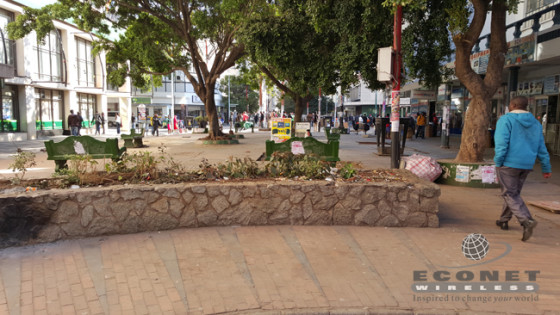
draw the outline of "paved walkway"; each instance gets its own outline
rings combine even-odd
[[[500,230],[493,224],[502,206],[498,189],[475,189],[441,186],[440,213],[441,228],[437,229],[324,226],[313,227],[291,226],[200,228],[92,238],[0,250],[0,314],[210,314],[223,313],[246,314],[475,314],[498,313],[527,314],[560,314],[560,268],[560,216],[531,206],[531,211],[540,223],[529,242],[521,242],[521,227],[512,222],[509,232]],[[528,282],[539,287],[538,293],[417,293],[413,292],[413,271],[426,271],[427,280],[433,284],[435,271],[448,271],[451,277],[450,282],[462,282],[455,279],[469,272],[475,276],[472,282],[480,282],[480,271],[498,272],[499,282],[506,282],[506,271],[518,276],[518,281],[505,283],[503,287]],[[215,162],[225,159],[223,147],[207,147],[196,144],[195,135],[188,138],[180,135],[146,139],[154,152],[162,141],[174,157],[197,165],[203,156]],[[350,134],[342,137],[341,156],[343,160],[361,161],[365,168],[389,166],[389,158],[372,154],[375,145],[358,143],[376,140]],[[559,175],[547,182],[533,172],[524,189],[524,200],[558,200],[560,195]],[[466,259],[461,252],[461,242],[469,233],[482,233],[490,242],[490,251],[482,263]],[[262,143],[267,134],[251,134],[238,146],[228,147],[228,155],[258,157],[264,150]],[[451,149],[439,149],[439,138],[408,141],[409,153],[421,151],[439,157],[452,157],[457,152],[453,140]],[[10,161],[4,144],[0,144],[0,170]],[[38,176],[53,169],[52,161],[39,161],[47,170],[31,171],[30,176]],[[18,145],[39,151],[41,143],[30,141]],[[539,271],[535,279],[530,279],[525,271]],[[553,168],[559,170],[556,156]]]

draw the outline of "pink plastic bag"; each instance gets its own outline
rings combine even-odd
[[[440,176],[442,172],[442,168],[436,160],[431,157],[415,154],[412,155],[412,156],[404,158],[406,164],[405,169],[409,170],[420,178],[428,180],[433,182]]]

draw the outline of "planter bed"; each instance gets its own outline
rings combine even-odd
[[[27,192],[11,193],[0,195],[0,247],[20,245],[83,237],[196,227],[242,225],[357,225],[399,227],[438,227],[439,221],[437,216],[440,191],[438,185],[407,176],[405,180],[398,182],[377,182],[353,183],[317,180],[313,181],[278,180],[202,182],[152,185],[123,185],[91,188],[42,190]]]

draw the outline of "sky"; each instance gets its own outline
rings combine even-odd
[[[56,2],[56,0],[15,0],[20,3],[28,6],[34,8],[39,8],[45,5],[50,4]]]

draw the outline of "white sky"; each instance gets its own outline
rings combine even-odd
[[[15,0],[20,3],[28,6],[34,8],[39,8],[45,5],[50,4],[56,2],[56,0]]]

